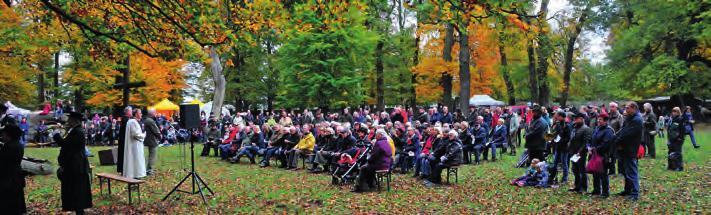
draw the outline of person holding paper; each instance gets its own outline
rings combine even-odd
[[[568,144],[570,140],[571,132],[572,128],[566,121],[566,113],[562,110],[557,110],[554,115],[555,124],[553,126],[555,137],[551,143],[551,147],[554,152],[554,158],[552,164],[549,168],[550,176],[550,183],[554,184],[558,183],[556,178],[558,171],[558,165],[562,165],[563,174],[560,183],[563,184],[567,182],[568,176],[568,161],[569,157],[568,148]]]
[[[572,165],[572,171],[575,178],[574,188],[568,190],[572,192],[582,193],[587,192],[588,184],[587,176],[585,171],[587,156],[587,151],[586,147],[590,142],[592,138],[592,129],[585,124],[585,116],[580,113],[574,115],[574,124],[573,133],[568,150],[569,154],[573,155],[577,159],[571,159]]]

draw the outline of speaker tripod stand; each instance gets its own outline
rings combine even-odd
[[[204,203],[207,204],[207,201],[203,190],[206,189],[209,191],[210,195],[214,196],[214,193],[199,175],[195,170],[194,147],[194,143],[191,139],[190,144],[192,145],[190,146],[191,154],[191,170],[166,196],[161,200],[164,201],[170,197],[176,191],[194,195],[199,193]],[[180,190],[180,186],[188,180],[189,177],[192,184],[191,191]]]

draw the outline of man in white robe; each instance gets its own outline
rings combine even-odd
[[[134,118],[128,120],[126,127],[124,155],[123,176],[129,178],[142,178],[146,176],[146,168],[144,154],[144,147],[143,142],[146,134],[142,130],[139,120],[141,120],[142,114],[140,109],[136,109],[134,112]]]

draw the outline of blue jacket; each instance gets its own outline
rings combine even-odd
[[[611,151],[612,141],[614,137],[614,133],[613,129],[609,126],[602,127],[598,125],[593,132],[593,135],[591,143],[589,146],[593,148],[603,157],[609,157]]]
[[[626,117],[623,126],[617,134],[616,134],[613,142],[617,149],[621,151],[620,156],[625,157],[636,158],[638,149],[641,143],[641,139],[643,132],[643,124],[641,116],[639,111],[631,116]]]
[[[475,145],[484,145],[482,144],[486,143],[488,134],[488,129],[486,125],[481,125],[478,131],[474,127],[472,130],[472,134],[473,134],[475,139],[474,144]]]
[[[492,143],[494,143],[500,145],[507,142],[508,130],[506,126],[504,125],[502,125],[498,130],[495,126],[492,137]]]
[[[451,113],[449,112],[445,114],[439,114],[439,121],[444,124],[445,123],[452,124],[453,122],[453,117]]]

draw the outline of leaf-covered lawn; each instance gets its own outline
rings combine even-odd
[[[694,150],[688,139],[684,146],[685,172],[666,171],[666,146],[661,139],[657,139],[657,160],[644,159],[640,161],[641,187],[641,199],[636,202],[629,202],[619,197],[600,199],[567,192],[568,186],[544,189],[520,188],[509,185],[510,180],[522,174],[523,169],[512,168],[517,158],[506,155],[495,163],[487,162],[477,166],[466,165],[459,170],[459,183],[428,189],[409,175],[394,174],[391,192],[374,192],[362,194],[351,194],[349,186],[338,187],[330,185],[330,176],[323,174],[311,174],[304,171],[289,171],[272,167],[263,168],[243,162],[239,164],[230,164],[213,157],[196,157],[196,168],[212,189],[216,191],[216,195],[208,199],[209,207],[204,206],[198,195],[174,194],[168,201],[162,202],[162,198],[185,174],[183,169],[188,168],[189,156],[182,158],[183,152],[179,146],[159,148],[159,174],[147,178],[147,184],[142,186],[142,202],[128,206],[125,184],[113,183],[113,195],[99,195],[98,179],[92,183],[95,207],[87,212],[104,214],[127,213],[212,214],[257,213],[285,213],[350,214],[357,213],[440,214],[509,213],[586,213],[590,214],[607,213],[700,213],[705,214],[711,212],[711,162],[709,158],[711,132],[696,134],[702,148]],[[30,214],[44,214],[57,213],[61,211],[60,187],[55,175],[27,177],[26,193]],[[57,148],[30,148],[25,151],[26,156],[49,159],[56,163]],[[115,172],[115,166],[98,166],[98,157],[91,157],[90,162],[96,167],[94,172]],[[611,194],[623,189],[623,177],[616,176],[611,178]],[[107,147],[91,147],[95,154]],[[196,151],[201,150],[203,146],[197,146]],[[592,188],[592,176],[589,182]]]

